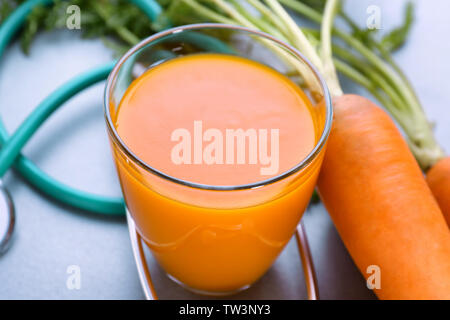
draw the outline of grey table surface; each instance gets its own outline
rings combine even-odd
[[[10,250],[0,258],[0,299],[144,299],[140,285],[124,219],[104,218],[61,205],[39,193],[14,172],[9,172],[4,180],[14,199],[17,212],[17,222],[14,241]],[[49,174],[70,185],[88,191],[118,197],[120,192],[108,144],[102,112],[102,82],[78,95],[52,116],[25,147],[24,152]],[[57,87],[81,72],[111,60],[111,54],[99,40],[81,40],[77,31],[67,31],[41,34],[33,45],[30,57],[23,55],[17,43],[12,44],[0,61],[0,98],[1,114],[9,130],[13,131],[39,102]],[[443,0],[421,1],[417,2],[417,18],[408,44],[394,56],[413,83],[430,119],[436,122],[436,136],[450,152],[450,109],[448,105],[450,63],[448,61],[450,25],[448,18],[450,2]],[[318,275],[321,299],[373,299],[374,295],[366,288],[364,279],[355,266],[340,239],[324,207],[320,204],[312,207],[305,213],[304,219]],[[306,299],[306,293],[301,266],[295,242],[291,241],[267,274],[250,289],[232,297],[234,299]],[[399,22],[404,0],[351,0],[346,2],[347,10],[362,24],[367,18],[366,8],[370,5],[377,4],[381,8],[382,28],[387,28]],[[186,291],[168,279],[150,257],[151,268],[158,293],[162,299],[183,299],[202,298]],[[81,288],[73,291],[67,288],[67,268],[71,265],[78,265],[81,271]],[[344,80],[345,92],[365,93]]]

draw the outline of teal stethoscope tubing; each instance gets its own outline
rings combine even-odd
[[[0,117],[0,143],[2,147],[0,151],[0,177],[12,166],[31,184],[46,194],[66,204],[85,210],[105,215],[125,215],[125,209],[123,198],[112,198],[93,194],[72,188],[56,180],[40,169],[29,159],[20,153],[22,148],[45,120],[66,101],[84,89],[107,78],[115,63],[113,62],[94,69],[79,76],[63,85],[42,101],[10,137]],[[29,0],[17,8],[0,26],[0,56],[3,54],[9,42],[22,25],[33,8],[39,5],[50,5],[54,0]],[[161,10],[158,4],[152,0],[130,0],[142,10],[151,20],[155,20]]]

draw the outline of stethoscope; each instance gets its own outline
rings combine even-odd
[[[45,194],[59,201],[74,207],[101,215],[114,216],[124,216],[126,212],[123,198],[113,198],[89,193],[75,189],[56,180],[40,169],[29,159],[21,154],[21,150],[37,130],[51,114],[71,98],[83,90],[107,78],[116,63],[111,62],[77,76],[57,89],[41,102],[22,123],[13,134],[9,135],[0,117],[0,178],[4,175],[12,166],[32,185]],[[28,0],[18,7],[0,26],[0,56],[2,56],[7,46],[13,37],[23,24],[27,17],[36,6],[53,4],[53,0]],[[131,219],[127,216],[131,242],[141,283],[147,299],[156,299],[157,295],[154,289],[143,248],[143,243]],[[15,212],[12,198],[0,179],[0,254],[6,251],[10,245],[15,223]],[[318,299],[317,283],[312,259],[303,225],[299,224],[296,234],[296,238],[300,254],[309,299]],[[153,22],[161,11],[160,6],[153,0],[130,0],[146,14]]]

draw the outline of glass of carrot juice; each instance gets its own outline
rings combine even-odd
[[[109,77],[105,93],[105,116],[113,154],[128,213],[135,223],[137,230],[159,264],[172,279],[191,290],[207,294],[230,294],[248,287],[260,278],[269,268],[293,235],[312,194],[319,171],[331,125],[332,113],[330,97],[324,81],[311,64],[294,48],[266,34],[235,26],[216,24],[198,24],[174,28],[151,36],[128,51],[119,61]]]

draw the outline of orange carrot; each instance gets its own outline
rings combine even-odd
[[[417,163],[400,133],[391,119],[385,112],[370,101],[362,97],[353,95],[345,95],[335,99],[334,104],[335,118],[318,183],[320,195],[344,243],[355,262],[364,276],[368,278],[367,268],[372,265],[380,267],[381,289],[373,289],[380,299],[450,299],[450,231]]]
[[[428,171],[426,180],[442,211],[449,227],[450,227],[450,157],[448,157],[443,159],[438,162]]]

